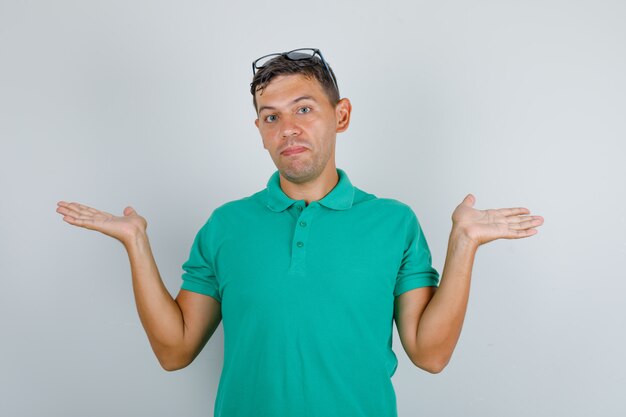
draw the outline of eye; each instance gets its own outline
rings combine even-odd
[[[269,115],[267,116],[266,116],[264,120],[269,123],[274,122],[276,119],[276,115]]]
[[[311,108],[309,107],[303,107],[298,110],[301,113],[309,113],[311,110]]]

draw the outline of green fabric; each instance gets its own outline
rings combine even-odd
[[[408,205],[392,199],[378,198],[353,186],[343,170],[337,169],[340,181],[324,198],[306,205],[304,200],[293,200],[281,191],[278,170],[270,178],[265,189],[245,198],[229,202],[217,208],[196,235],[188,259],[183,265],[182,288],[210,296],[221,302],[224,337],[224,362],[213,414],[217,417],[397,417],[396,398],[391,378],[397,368],[397,359],[392,349],[392,327],[394,296],[415,288],[438,285],[440,275],[431,265],[431,255],[415,214]]]

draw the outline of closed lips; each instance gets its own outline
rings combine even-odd
[[[306,150],[307,148],[299,146],[294,146],[296,147],[290,147],[281,152],[281,154],[288,155],[299,153]]]

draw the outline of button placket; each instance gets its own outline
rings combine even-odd
[[[316,206],[309,205],[305,210],[300,206],[296,206],[299,214],[294,225],[294,229],[292,245],[292,250],[291,269],[297,272],[304,273],[304,269],[306,257],[306,253],[312,213],[316,210]]]

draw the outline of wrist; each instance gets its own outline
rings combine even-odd
[[[141,249],[149,246],[149,243],[147,233],[145,229],[141,229],[137,228],[125,238],[122,242],[127,250],[132,250]]]
[[[469,249],[476,251],[480,245],[480,243],[468,233],[467,229],[463,227],[456,224],[453,224],[449,240],[450,244],[456,248],[460,248]]]

